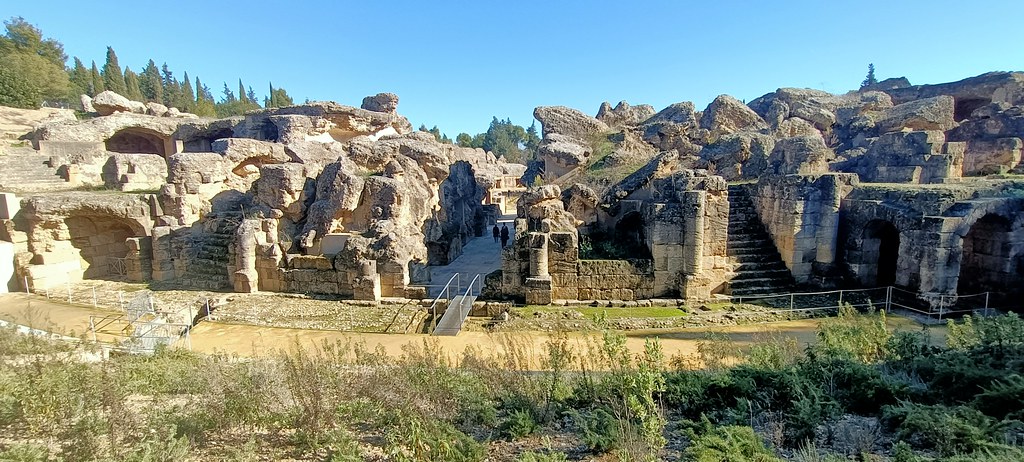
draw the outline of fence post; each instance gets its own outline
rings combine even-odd
[[[886,300],[886,311],[889,312],[891,311],[892,297],[893,289],[892,285],[887,287]]]
[[[794,308],[794,294],[792,293],[790,293],[790,310],[793,310]]]
[[[30,293],[30,289],[29,286],[27,276],[25,276],[23,277],[25,293],[28,294]]]
[[[985,295],[985,315],[986,317],[990,315],[989,310],[989,300],[990,292],[986,292]]]
[[[839,292],[838,303],[838,307],[840,308],[842,307],[843,299],[843,290],[840,290]]]
[[[939,312],[938,316],[938,320],[942,321],[942,317],[945,305],[945,295],[940,295]]]
[[[90,326],[90,331],[92,332],[93,342],[97,342],[96,330],[93,316],[90,316],[89,322]]]

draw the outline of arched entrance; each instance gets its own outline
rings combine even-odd
[[[989,214],[979,219],[969,230],[963,238],[962,256],[957,290],[957,294],[966,295],[992,291],[1001,293],[1016,288],[1021,282],[1012,253],[1013,245],[1010,221],[1001,215]]]
[[[140,128],[127,128],[117,132],[112,136],[106,140],[105,145],[107,151],[123,153],[136,153],[157,154],[165,157],[169,152],[168,147],[169,137],[165,137],[153,131]]]
[[[865,227],[862,234],[862,245],[861,249],[862,259],[861,283],[865,285],[882,287],[896,284],[900,239],[899,231],[891,222],[884,220],[871,220]]]
[[[135,235],[130,227],[122,221],[112,217],[80,216],[72,216],[65,220],[71,240],[72,245],[79,250],[84,272],[83,277],[87,279],[96,279],[119,278],[124,275],[123,259],[129,251],[125,240]]]

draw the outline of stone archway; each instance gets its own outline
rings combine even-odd
[[[651,259],[651,253],[647,243],[647,233],[646,224],[641,214],[635,211],[627,213],[616,223],[613,238],[621,248],[623,252],[631,258],[644,259]]]
[[[83,277],[87,279],[96,279],[119,278],[125,275],[123,264],[124,259],[129,252],[129,248],[126,242],[128,238],[136,236],[131,226],[123,221],[113,217],[93,216],[72,216],[65,219],[72,246],[78,250],[84,272]]]
[[[160,134],[154,131],[142,128],[133,127],[120,130],[105,141],[105,150],[113,152],[135,154],[135,153],[152,154],[156,154],[165,157],[169,154],[173,153],[173,148],[169,137]]]
[[[1014,247],[1021,247],[1021,242],[1016,242],[1024,239],[1020,232],[1014,233],[1009,219],[990,212],[975,222],[964,236],[962,243],[962,254],[957,289],[959,295],[968,295],[986,292],[1004,293],[1020,285],[1022,276],[1014,257]]]
[[[865,285],[880,287],[894,285],[897,279],[900,242],[900,235],[898,229],[890,222],[886,220],[872,220],[865,225],[862,234],[860,282]]]

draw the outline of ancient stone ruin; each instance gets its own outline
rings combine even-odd
[[[326,102],[255,111],[244,116],[213,121],[103,93],[91,101],[96,117],[45,122],[28,134],[32,148],[12,148],[0,159],[7,173],[0,173],[0,274],[12,289],[40,290],[90,278],[121,277],[131,281],[158,281],[205,289],[317,293],[372,300],[388,297],[425,298],[430,266],[456,261],[468,239],[484,235],[502,214],[515,213],[515,238],[502,254],[501,270],[487,276],[486,296],[543,304],[559,300],[710,299],[720,295],[783,293],[804,288],[901,287],[932,306],[945,296],[984,293],[1010,300],[1024,293],[1024,73],[990,73],[953,83],[915,86],[897,79],[842,95],[784,87],[747,103],[722,94],[700,112],[687,101],[658,110],[648,105],[602,104],[596,118],[567,107],[541,106],[534,111],[545,135],[531,166],[505,163],[487,152],[440,143],[430,133],[418,132],[397,112],[398,96],[385,93],[365,98],[360,108]]]

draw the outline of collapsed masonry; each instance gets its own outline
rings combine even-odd
[[[525,166],[503,163],[487,152],[439,143],[431,134],[414,131],[406,118],[396,113],[398,98],[391,93],[365,98],[362,109],[328,102],[257,111],[242,117],[214,120],[179,115],[141,114],[127,103],[89,120],[46,123],[30,134],[36,152],[16,154],[39,162],[43,159],[74,191],[33,194],[19,200],[4,196],[12,206],[0,216],[0,240],[15,243],[17,280],[38,291],[89,278],[121,276],[133,281],[167,281],[197,288],[325,293],[364,299],[392,296],[422,297],[427,265],[446,264],[459,255],[466,240],[478,235],[501,214],[498,206],[483,204],[491,189],[523,174]],[[96,186],[125,192],[88,191]]]
[[[935,306],[943,296],[984,292],[1010,300],[1024,293],[1024,181],[1012,174],[1024,173],[1024,73],[992,73],[948,84],[916,86],[895,80],[841,96],[808,89],[780,89],[746,104],[722,94],[702,112],[686,101],[657,112],[648,105],[603,104],[596,118],[566,107],[538,107],[534,116],[544,125],[538,163],[530,167],[527,179],[542,178],[546,186],[530,192],[520,203],[517,244],[506,252],[502,273],[488,280],[493,291],[523,298],[530,304],[575,298],[625,300],[667,297],[707,298],[716,293],[735,294],[783,292],[797,284],[832,287],[874,287],[894,285],[921,293],[924,302]],[[628,260],[581,259],[576,243],[600,236],[633,250]],[[586,184],[585,172],[595,167],[637,165],[636,172],[616,184]],[[614,144],[612,153],[593,160],[594,147],[605,141]]]

